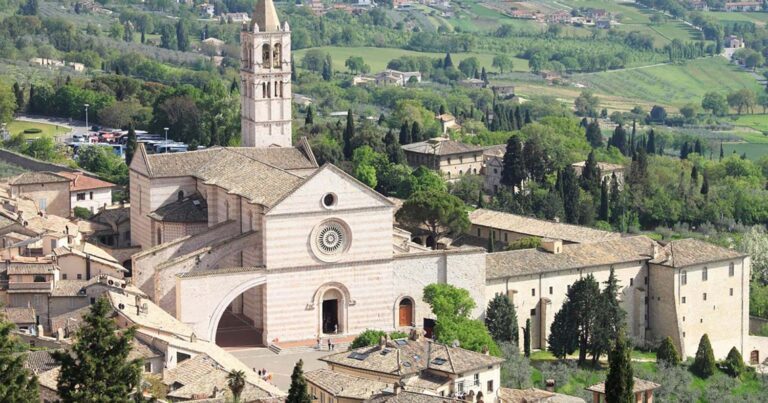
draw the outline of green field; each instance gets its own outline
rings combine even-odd
[[[736,117],[733,123],[737,126],[742,126],[755,130],[753,131],[737,131],[732,134],[742,138],[745,142],[733,143],[724,143],[723,148],[726,156],[734,152],[739,155],[746,153],[747,159],[756,160],[764,156],[768,155],[768,136],[762,133],[768,133],[768,115],[764,114],[756,114],[754,115],[744,115]]]
[[[50,124],[22,121],[17,120],[9,123],[7,127],[10,134],[13,135],[20,133],[27,129],[33,128],[37,128],[41,130],[41,133],[30,134],[26,134],[26,137],[33,138],[48,135],[54,136],[69,133],[70,129]]]
[[[354,47],[321,47],[315,49],[320,49],[330,54],[332,58],[334,70],[341,71],[346,71],[344,64],[347,58],[351,56],[361,56],[370,67],[372,72],[377,72],[385,69],[390,60],[403,56],[425,56],[435,58],[446,56],[442,53],[419,52],[394,48]],[[491,65],[494,55],[487,53],[452,53],[451,56],[455,64],[468,57],[477,57],[481,66],[485,66],[488,71],[496,71]],[[528,71],[528,61],[523,59],[514,58],[514,71]],[[301,60],[308,49],[303,49],[294,52],[293,55],[299,66]]]
[[[748,88],[757,91],[762,89],[754,77],[738,67],[727,62],[724,58],[718,56],[699,59],[680,64],[668,64],[643,68],[574,75],[571,81],[584,84],[598,93],[641,100],[666,106],[679,107],[688,103],[698,104],[705,93],[711,91],[728,92],[743,88]]]
[[[722,22],[751,22],[759,26],[765,26],[768,21],[768,13],[760,12],[707,12],[706,15],[711,16]]]

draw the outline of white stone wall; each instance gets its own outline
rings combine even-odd
[[[498,398],[498,391],[500,387],[500,365],[494,365],[492,369],[484,368],[466,373],[462,374],[453,381],[453,391],[458,392],[457,385],[462,381],[464,385],[464,393],[468,393],[473,390],[476,397],[479,392],[483,392],[483,401],[492,402],[496,402]],[[477,375],[477,383],[474,376]]]
[[[99,189],[76,191],[71,192],[70,197],[70,204],[72,208],[79,207],[85,208],[94,213],[98,212],[99,209],[105,206],[108,206],[112,204],[112,188],[99,188]],[[86,200],[77,200],[78,194],[83,194]]]
[[[61,256],[56,259],[56,264],[59,266],[61,279],[72,280],[77,280],[78,273],[81,279],[85,280],[88,279],[86,273],[86,258],[72,254],[70,255]],[[91,259],[90,264],[90,272],[91,278],[102,274],[106,274],[118,278],[123,278],[123,272],[117,270],[112,267]]]

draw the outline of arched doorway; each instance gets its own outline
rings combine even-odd
[[[409,327],[414,326],[414,305],[412,299],[407,297],[402,299],[401,299],[398,305],[398,327]]]
[[[264,327],[264,309],[265,287],[263,284],[249,288],[235,297],[223,311],[216,327],[215,343],[222,347],[246,347],[263,346],[262,334]]]
[[[759,364],[760,363],[759,358],[759,351],[757,350],[753,350],[750,354],[750,364],[755,365]]]
[[[322,334],[338,334],[344,332],[344,309],[345,301],[344,296],[338,289],[330,288],[324,292],[321,299],[320,325]]]

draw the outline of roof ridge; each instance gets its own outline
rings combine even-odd
[[[223,150],[229,151],[262,164],[272,168],[289,174],[298,178],[303,179],[301,176],[284,169],[268,163],[254,157],[245,154],[240,152],[234,148],[223,148]]]

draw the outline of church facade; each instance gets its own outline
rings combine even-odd
[[[261,345],[355,335],[367,329],[400,330],[434,325],[429,307],[422,299],[424,286],[441,282],[469,290],[477,305],[471,316],[482,319],[485,305],[498,292],[509,296],[516,306],[521,325],[531,318],[535,348],[545,348],[548,330],[570,284],[589,273],[603,282],[613,267],[619,276],[629,332],[637,344],[652,344],[670,335],[685,355],[693,355],[699,336],[709,333],[717,358],[723,358],[732,346],[748,352],[749,258],[727,249],[686,243],[663,245],[644,237],[612,239],[589,244],[563,245],[551,240],[546,248],[488,254],[483,248],[466,247],[431,250],[413,242],[409,233],[396,227],[392,202],[333,165],[319,166],[305,138],[292,145],[290,126],[290,39],[288,25],[279,23],[271,0],[259,1],[253,24],[243,31],[243,147],[215,148],[191,152],[149,155],[141,145],[130,166],[131,238],[143,250],[132,257],[133,281],[158,305],[193,328],[198,339],[223,341],[222,324],[233,317],[253,329],[250,342]],[[712,279],[701,286],[692,286],[694,274]]]

